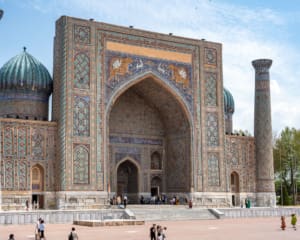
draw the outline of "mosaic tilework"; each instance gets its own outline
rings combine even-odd
[[[40,130],[36,129],[32,131],[34,132],[33,133],[31,145],[32,157],[33,159],[38,160],[44,159],[44,150],[43,148],[45,140],[44,136]]]
[[[90,27],[77,25],[74,25],[74,40],[76,43],[85,44],[90,44],[90,37],[91,31]]]
[[[75,145],[74,149],[73,158],[73,183],[76,184],[89,184],[89,164],[90,166],[89,159],[89,150],[88,146],[82,145]]]
[[[80,53],[75,56],[74,65],[74,86],[75,88],[84,89],[88,89],[90,84],[90,68],[89,57],[84,53]]]
[[[106,62],[106,74],[108,81],[106,88],[106,102],[108,102],[110,97],[116,89],[120,86],[125,82],[133,78],[145,73],[152,72],[160,78],[179,91],[188,104],[191,111],[192,109],[193,100],[192,89],[192,69],[190,64],[176,62],[159,59],[154,59],[146,57],[133,55],[117,52],[110,51],[106,51],[105,64]]]
[[[27,166],[26,161],[22,161],[18,163],[18,169],[19,185],[19,190],[24,190],[28,189],[27,180],[27,174],[28,176],[27,170]]]
[[[13,129],[9,127],[6,127],[4,130],[4,144],[3,148],[4,156],[9,156],[13,155]]]
[[[205,59],[204,63],[208,65],[217,66],[217,50],[212,48],[205,48],[204,52],[205,58]]]
[[[132,147],[127,147],[123,146],[125,147],[116,147],[114,148],[115,152],[115,159],[116,163],[117,163],[127,157],[129,157],[136,160],[139,163],[141,163],[141,150],[140,148]]]
[[[19,128],[18,131],[18,156],[20,157],[24,157],[26,156],[27,148],[27,133],[26,128]]]
[[[13,161],[6,161],[5,164],[5,175],[4,179],[5,183],[5,187],[4,188],[8,190],[14,188],[14,165]]]
[[[207,141],[207,145],[211,147],[218,146],[219,146],[219,142],[218,125],[218,120],[217,113],[207,113],[206,129]]]
[[[73,135],[76,136],[89,136],[90,134],[90,108],[89,104],[90,100],[88,96],[84,97],[75,96],[74,100],[73,121]]]
[[[167,169],[168,173],[167,182],[167,187],[172,191],[184,191],[187,185],[189,177],[187,173],[189,167],[187,159],[188,157],[187,152],[188,150],[185,144],[185,139],[179,138],[177,139],[169,139],[170,143],[167,155],[171,161],[167,161]]]
[[[208,72],[206,72],[205,75],[205,105],[208,106],[214,107],[217,106],[217,77],[216,73]]]
[[[219,157],[217,153],[208,153],[208,185],[211,186],[218,186],[220,185],[219,162]]]
[[[234,165],[238,165],[239,163],[239,154],[238,147],[237,143],[233,142],[232,141],[230,150],[231,156],[231,164]]]
[[[109,139],[110,143],[120,143],[133,144],[137,144],[154,145],[163,145],[163,143],[162,139],[149,139],[145,138],[129,137],[114,136],[110,136]]]

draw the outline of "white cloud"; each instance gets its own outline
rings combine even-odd
[[[256,8],[252,9],[245,6],[229,4],[219,1],[201,1],[191,0],[183,1],[179,0],[165,1],[155,0],[141,1],[131,0],[107,1],[91,0],[87,1],[77,0],[50,1],[48,8],[58,12],[62,9],[72,16],[84,18],[93,18],[97,21],[101,21],[126,26],[132,25],[136,28],[166,33],[171,32],[175,35],[200,39],[204,38],[210,41],[221,42],[223,46],[223,72],[224,84],[234,96],[236,109],[234,116],[234,129],[246,129],[253,133],[254,87],[254,70],[251,65],[251,61],[258,58],[273,58],[273,65],[270,70],[271,79],[273,127],[275,131],[279,131],[286,126],[300,128],[300,111],[297,105],[299,98],[298,94],[300,75],[300,59],[299,54],[285,39],[286,26],[290,21],[286,16],[271,9]],[[36,9],[41,10],[45,1],[36,0],[32,1]]]

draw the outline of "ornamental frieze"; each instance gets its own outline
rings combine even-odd
[[[177,89],[188,104],[190,109],[192,110],[192,86],[192,68],[191,64],[172,61],[169,60],[157,59],[141,56],[133,55],[125,53],[110,51],[106,51],[105,61],[106,65],[106,77],[107,81],[106,86],[106,102],[108,102],[113,93],[124,83],[140,76],[143,74],[151,72],[157,76],[163,81],[172,87]]]

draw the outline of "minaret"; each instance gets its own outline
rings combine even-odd
[[[274,181],[273,151],[272,142],[272,134],[271,111],[270,84],[269,69],[272,64],[272,60],[268,59],[260,59],[252,61],[252,64],[255,69],[255,105],[254,128],[254,132],[256,151],[256,206],[275,206],[276,200]]]

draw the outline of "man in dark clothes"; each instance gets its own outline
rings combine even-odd
[[[153,225],[150,229],[150,240],[156,240],[156,226],[154,223]]]

